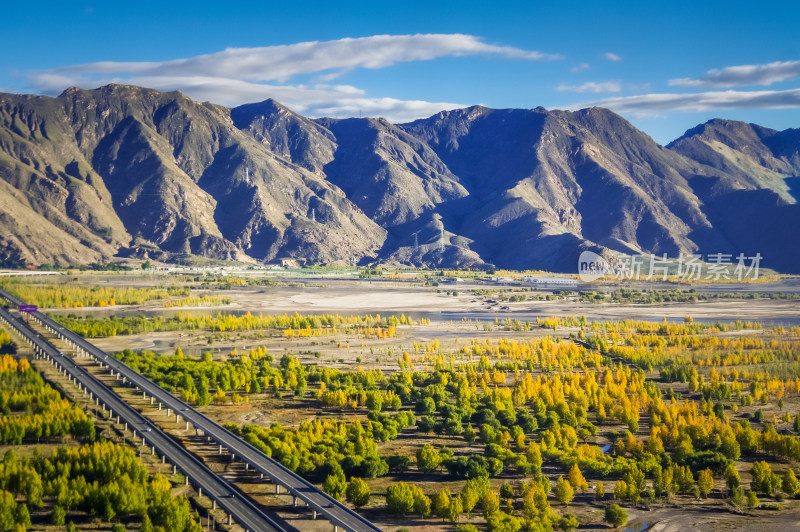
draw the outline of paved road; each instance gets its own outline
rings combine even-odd
[[[85,391],[89,392],[114,413],[136,436],[140,437],[181,471],[185,473],[202,493],[216,501],[235,520],[249,531],[284,532],[285,528],[278,524],[245,497],[241,496],[229,482],[215,474],[200,460],[162,431],[150,420],[128,404],[107,386],[80,366],[33,330],[30,326],[0,306],[0,319],[26,338],[38,355],[46,357],[57,367],[65,372]]]
[[[39,312],[34,312],[29,316],[58,336],[107,366],[119,376],[146,393],[188,422],[245,462],[270,479],[273,483],[282,487],[290,494],[305,502],[309,508],[321,514],[335,525],[351,532],[380,532],[379,528],[352,510],[343,505],[307,481],[193,408],[189,405],[98,348],[80,336]],[[0,297],[17,306],[26,303],[0,288]]]

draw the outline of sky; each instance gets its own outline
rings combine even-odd
[[[98,2],[46,0],[32,4],[17,2],[5,4],[0,61],[0,92],[58,95],[70,85],[89,89],[110,83],[134,84],[164,90],[180,90],[193,99],[231,106],[273,98],[298,113],[312,117],[382,116],[393,122],[406,122],[445,110],[479,104],[494,108],[535,108],[574,110],[599,105],[616,111],[663,145],[711,118],[741,120],[780,130],[800,126],[800,2],[678,1],[668,2],[600,2],[418,1],[194,2]]]

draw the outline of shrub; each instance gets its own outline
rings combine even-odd
[[[605,513],[604,520],[612,526],[617,527],[624,525],[628,519],[628,515],[626,511],[617,504],[613,504],[605,507]]]

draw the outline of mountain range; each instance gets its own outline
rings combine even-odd
[[[392,263],[422,266],[531,268],[575,272],[580,251],[668,254],[761,253],[763,266],[784,272],[799,272],[798,229],[800,222],[800,129],[777,131],[751,124],[717,119],[695,127],[667,146],[659,145],[620,116],[599,107],[572,112],[543,109],[490,109],[478,106],[444,112],[403,125],[372,118],[308,119],[271,100],[232,108],[194,101],[179,92],[162,92],[134,86],[110,85],[93,90],[70,88],[57,97],[0,94],[0,263],[77,264],[131,257],[172,260],[188,254],[250,262],[291,258],[317,264],[361,264]]]

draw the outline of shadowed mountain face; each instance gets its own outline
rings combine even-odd
[[[113,85],[90,91],[70,88],[57,98],[0,94],[0,261],[83,263],[131,255],[164,259],[184,253],[245,260],[304,259],[311,262],[348,264],[386,261],[406,264],[465,267],[489,263],[504,267],[574,271],[581,250],[667,253],[762,253],[765,267],[798,272],[798,257],[788,244],[797,238],[800,164],[800,130],[777,131],[718,119],[692,129],[665,149],[619,116],[599,107],[572,112],[474,107],[446,112],[408,124],[394,125],[382,119],[309,120],[271,100],[230,109],[148,89]]]
[[[718,172],[710,178],[695,178],[691,182],[697,193],[704,201],[704,209],[711,223],[736,251],[759,252],[768,257],[770,267],[779,271],[800,272],[800,249],[797,245],[800,218],[800,129],[790,129],[780,132],[755,125],[726,120],[712,120],[688,131],[685,135],[670,144],[668,148]]]

